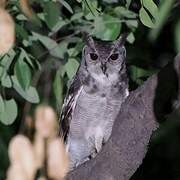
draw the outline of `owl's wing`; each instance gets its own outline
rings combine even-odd
[[[77,73],[72,81],[68,90],[68,92],[64,100],[60,117],[61,137],[62,136],[64,140],[65,141],[66,141],[69,131],[69,129],[72,117],[73,112],[75,108],[78,97],[82,89],[82,86],[79,78],[78,73]]]

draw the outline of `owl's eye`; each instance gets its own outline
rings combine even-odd
[[[94,53],[90,53],[90,58],[94,61],[98,59],[98,55]]]
[[[116,52],[114,55],[113,53],[110,57],[110,59],[114,61],[118,59],[119,56]]]

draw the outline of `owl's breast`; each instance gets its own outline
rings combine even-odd
[[[112,129],[111,128],[116,115],[119,110],[119,103],[117,98],[115,99],[110,99],[110,97],[106,93],[105,96],[100,95],[104,93],[91,94],[87,94],[85,90],[82,90],[81,93],[78,98],[76,104],[72,117],[71,124],[71,132],[75,132],[74,133],[77,137],[79,133],[79,139],[82,134],[86,134],[87,137],[92,135],[86,133],[91,132],[93,128],[94,130],[94,134],[97,128],[95,127],[101,127],[103,132],[104,131],[108,128]]]
[[[104,114],[106,107],[107,102],[107,98],[105,97],[100,96],[100,92],[99,92],[92,94],[86,93],[85,89],[84,91],[83,89],[82,92],[77,102],[76,109],[79,112],[80,116],[84,114],[85,115],[87,119],[91,119],[91,122],[96,121],[96,119],[98,119]]]

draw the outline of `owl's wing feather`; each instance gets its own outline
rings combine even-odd
[[[82,89],[82,86],[79,78],[78,73],[77,73],[72,81],[68,90],[68,92],[66,96],[63,104],[61,113],[60,118],[60,120],[61,134],[65,142],[67,139],[67,138],[69,131],[71,121],[72,117],[72,115],[74,111],[78,97],[79,96]]]

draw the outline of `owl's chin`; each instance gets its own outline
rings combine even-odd
[[[108,76],[103,73],[99,74],[92,73],[91,75],[95,80],[97,82],[101,84],[104,84],[108,82],[109,81]]]
[[[104,86],[110,86],[118,81],[118,75],[114,73],[115,74],[110,74],[110,75],[107,73],[103,74],[105,73],[98,74],[92,73],[91,75],[94,80],[99,84],[103,85]]]

